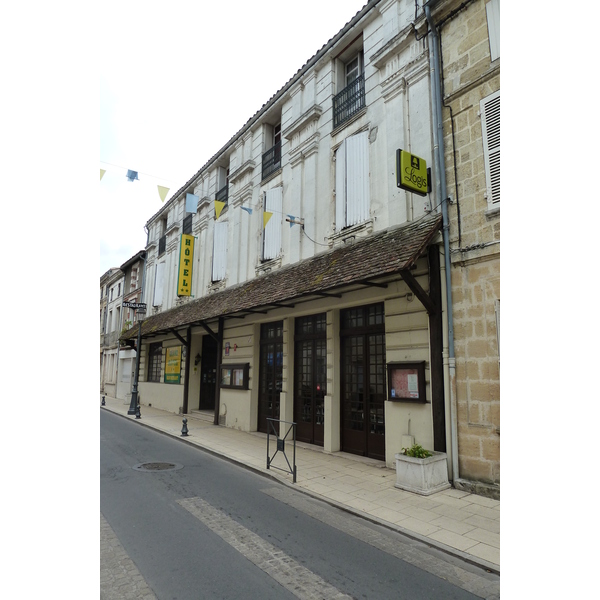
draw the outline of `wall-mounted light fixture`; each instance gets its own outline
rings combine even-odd
[[[197,353],[194,360],[195,360],[195,366],[196,366],[200,363],[201,359],[201,355],[198,353]]]

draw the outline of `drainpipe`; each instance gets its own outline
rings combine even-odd
[[[430,69],[431,93],[433,120],[434,162],[437,176],[436,189],[437,197],[441,200],[443,223],[444,265],[446,284],[447,321],[448,325],[448,361],[444,360],[444,368],[447,375],[446,380],[450,388],[451,441],[452,469],[452,478],[454,483],[459,477],[458,464],[457,414],[455,385],[455,364],[453,318],[453,310],[451,290],[451,270],[449,240],[448,200],[445,173],[445,157],[443,139],[443,126],[440,64],[438,32],[431,13],[430,8],[437,4],[439,0],[431,0],[423,6],[429,27],[428,40]]]

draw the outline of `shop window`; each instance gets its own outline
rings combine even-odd
[[[154,343],[149,345],[148,368],[148,382],[161,382],[161,376],[162,348],[162,343]]]

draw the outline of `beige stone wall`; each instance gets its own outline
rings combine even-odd
[[[453,201],[449,209],[452,271],[452,287],[456,367],[456,394],[458,414],[459,477],[463,479],[499,485],[500,477],[500,399],[499,352],[496,322],[496,302],[500,297],[500,210],[489,210],[487,198],[480,107],[480,100],[500,89],[500,59],[491,63],[485,5],[487,0],[476,0],[441,27],[444,72],[444,125],[447,189]],[[460,2],[445,3],[445,14],[458,7]]]

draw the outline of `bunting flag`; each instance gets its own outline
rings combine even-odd
[[[186,197],[185,209],[186,213],[197,213],[197,204],[199,200],[198,196],[187,192]]]
[[[226,204],[227,203],[215,200],[214,202],[215,206],[215,209],[216,219],[219,219],[220,215]]]
[[[245,207],[241,206],[241,209],[245,211],[249,214],[251,215],[252,213],[252,209],[250,208]]]
[[[167,195],[169,191],[169,188],[162,186],[158,185],[157,188],[158,188],[158,192],[162,202],[164,202]]]
[[[265,228],[273,213],[265,211],[263,214],[263,228]]]
[[[135,180],[139,180],[138,176],[138,172],[130,170],[128,170],[126,176],[129,181],[132,182]]]
[[[100,179],[101,181],[106,171],[105,169],[100,169]]]

